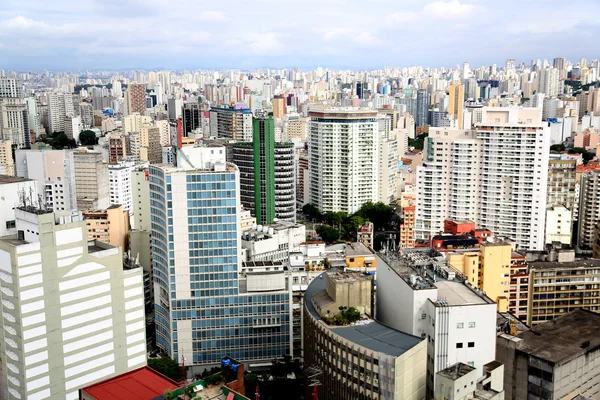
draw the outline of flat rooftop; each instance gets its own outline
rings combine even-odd
[[[600,267],[600,259],[580,259],[570,262],[555,262],[533,261],[528,263],[530,267],[536,269],[575,269],[579,268]]]
[[[374,320],[370,321],[361,325],[355,325],[340,327],[329,327],[331,331],[347,340],[371,350],[392,356],[397,357],[403,354],[421,342],[423,339],[393,329]],[[319,314],[315,309],[311,300],[314,295],[325,291],[325,272],[312,281],[305,292],[305,304],[308,310],[316,320],[322,320]]]
[[[348,257],[369,256],[373,256],[373,252],[367,247],[362,243],[358,242],[352,242],[354,243],[347,244],[345,248],[345,255]]]
[[[366,281],[370,280],[370,277],[361,273],[355,272],[339,272],[335,271],[328,274],[329,278],[336,282],[340,283],[347,282],[355,282]]]
[[[439,375],[446,377],[450,379],[455,380],[467,374],[476,369],[476,368],[460,362],[455,364],[436,373]]]
[[[449,306],[473,305],[478,304],[488,304],[493,303],[492,301],[479,295],[464,284],[459,282],[449,281],[439,281],[434,284],[438,289],[438,301],[443,300],[447,302]]]
[[[556,364],[560,364],[600,348],[600,336],[598,332],[600,325],[600,314],[587,310],[579,309],[534,327],[530,330],[520,333],[516,337],[522,340],[519,350],[524,353]]]
[[[17,183],[21,182],[30,181],[30,179],[19,177],[3,175],[0,175],[0,184],[4,184]]]

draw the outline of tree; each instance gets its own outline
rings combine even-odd
[[[311,204],[307,204],[303,206],[302,211],[305,214],[311,218],[317,219],[318,220],[322,220],[323,216],[323,215],[316,206],[315,206]]]
[[[332,243],[336,242],[339,238],[339,233],[336,229],[331,227],[332,226],[324,225],[320,225],[316,230],[317,234],[321,237],[324,242],[328,243]]]
[[[357,309],[353,307],[350,307],[344,311],[342,311],[342,315],[346,320],[348,324],[350,324],[360,320],[360,313]]]
[[[409,147],[413,147],[418,150],[423,150],[425,138],[429,137],[428,136],[428,132],[424,132],[416,137],[415,139],[409,138],[408,139],[408,143]]]
[[[90,145],[94,145],[98,143],[98,140],[94,131],[89,130],[85,130],[80,133],[79,138],[81,145],[85,146]]]
[[[381,202],[375,203],[369,201],[369,202],[364,203],[356,214],[357,215],[365,219],[370,221],[374,224],[375,230],[383,230],[386,228],[391,226],[395,216],[395,212],[393,207],[387,205]]]
[[[588,151],[584,148],[573,148],[568,150],[569,155],[570,154],[582,154],[582,156],[584,164],[586,164],[595,157],[595,153]]]
[[[565,146],[562,144],[555,144],[550,147],[550,150],[554,152],[560,152],[558,153],[565,151]]]
[[[179,382],[182,378],[181,369],[180,365],[172,359],[168,357],[162,357],[158,358],[148,358],[148,366],[153,369],[162,374],[174,380]]]

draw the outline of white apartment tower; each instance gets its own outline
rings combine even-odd
[[[323,212],[332,211],[356,212],[366,201],[376,202],[378,198],[379,154],[379,133],[376,111],[356,108],[334,108],[321,110],[312,110],[308,113],[311,118],[309,128],[309,202]]]
[[[9,400],[30,400],[53,399],[77,400],[79,388],[146,365],[145,319],[142,268],[123,269],[121,249],[104,243],[88,242],[86,225],[77,214],[63,216],[28,206],[15,209],[17,236],[0,239],[0,294],[2,317],[0,356],[0,397]]]
[[[436,234],[443,231],[444,219],[469,220],[476,221],[478,214],[476,198],[479,192],[479,179],[472,179],[479,174],[481,151],[481,141],[477,139],[476,132],[447,128],[429,128],[429,136],[424,149],[424,165],[418,169],[417,178],[417,193],[416,226],[417,238],[424,238],[430,234]]]
[[[538,108],[500,107],[483,107],[481,122],[475,124],[475,131],[451,130],[432,130],[425,149],[424,166],[419,168],[417,174],[417,212],[415,229],[417,238],[424,239],[440,232],[444,219],[466,219],[475,221],[478,227],[489,229],[497,235],[514,239],[523,249],[542,249],[544,245],[546,199],[550,134],[548,126],[541,119],[542,110]]]
[[[38,193],[42,194],[46,209],[56,211],[72,211],[77,210],[77,203],[75,179],[75,172],[73,154],[73,150],[35,150],[17,150],[15,154],[15,164],[16,176],[31,179],[37,181],[38,185]]]
[[[68,116],[73,117],[74,115],[73,99],[71,94],[59,93],[48,93],[48,122],[49,134],[56,132],[65,132],[65,117]]]
[[[130,161],[123,161],[118,163],[108,164],[109,182],[110,204],[119,204],[123,206],[123,209],[129,212],[130,217],[133,217],[132,194],[132,173],[135,167],[135,163]]]
[[[538,78],[538,84],[537,93],[544,93],[548,97],[554,97],[558,95],[559,91],[559,70],[555,68],[542,68],[538,73],[537,80]]]

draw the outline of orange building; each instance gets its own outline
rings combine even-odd
[[[400,248],[411,248],[415,247],[414,238],[414,231],[416,211],[416,206],[409,206],[402,209],[403,218],[403,222],[400,226],[400,242],[399,244]]]

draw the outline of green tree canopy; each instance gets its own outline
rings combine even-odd
[[[565,146],[562,144],[555,144],[550,147],[550,150],[553,152],[560,152],[558,153],[565,151]]]
[[[98,140],[94,131],[89,130],[85,130],[80,133],[79,138],[81,145],[85,146],[90,145],[94,145],[98,143]]]
[[[595,153],[588,151],[584,148],[580,148],[576,147],[576,148],[569,149],[568,152],[570,154],[582,154],[582,156],[584,164],[586,164],[595,157]]]
[[[333,243],[335,242],[340,238],[338,230],[328,225],[320,225],[316,230],[317,234],[321,237],[324,242],[329,243]]]
[[[178,382],[182,379],[181,372],[181,368],[179,364],[171,358],[167,357],[162,357],[158,358],[148,358],[148,366],[153,369],[162,374]]]
[[[317,219],[318,220],[322,220],[323,216],[323,215],[316,206],[315,206],[311,204],[307,204],[303,206],[302,211],[305,214],[311,218]]]
[[[408,139],[408,146],[413,147],[418,150],[423,150],[424,148],[424,142],[425,140],[428,136],[428,132],[424,132],[416,137],[415,139],[409,138]]]

